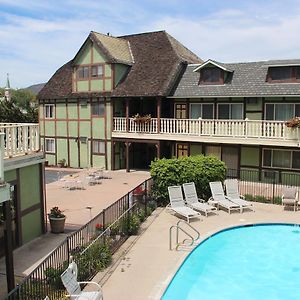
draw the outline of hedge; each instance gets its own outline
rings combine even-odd
[[[169,159],[162,159],[151,162],[150,171],[154,184],[152,189],[153,197],[158,200],[158,204],[163,205],[169,203],[168,192],[168,187],[174,185],[181,185],[188,182],[194,182],[197,190],[198,196],[204,199],[208,199],[211,195],[209,186],[209,182],[214,181],[224,181],[226,174],[226,167],[224,162],[213,156],[209,156],[197,155],[199,156],[194,156]]]

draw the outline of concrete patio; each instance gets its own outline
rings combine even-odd
[[[53,234],[49,232],[30,242],[19,248],[14,251],[14,264],[16,283],[20,282],[24,276],[28,275],[43,259],[65,239],[68,234],[86,223],[104,209],[141,183],[145,180],[150,177],[149,172],[143,171],[134,171],[127,173],[123,170],[118,171],[108,171],[103,174],[110,179],[102,179],[100,184],[92,186],[84,185],[84,190],[68,190],[63,187],[63,182],[55,181],[46,185],[47,207],[47,213],[52,206],[57,206],[63,211],[66,216],[66,226],[65,233],[59,234]],[[0,298],[6,294],[6,284],[5,257],[0,258]],[[84,180],[86,175],[86,170],[75,170],[79,180]],[[65,169],[60,169],[48,168],[51,170],[59,172]],[[64,170],[69,172],[69,169]],[[87,209],[88,206],[92,209]]]
[[[193,248],[189,247],[182,247],[178,250],[169,251],[169,228],[177,223],[179,219],[164,208],[163,210],[158,209],[151,215],[152,220],[147,230],[142,233],[134,242],[134,243],[118,262],[113,271],[109,279],[104,282],[95,276],[94,280],[99,281],[103,286],[103,291],[105,299],[114,300],[122,299],[127,300],[153,299],[160,299],[166,287],[183,261]],[[273,223],[280,222],[296,224],[300,224],[300,211],[296,212],[283,210],[283,206],[255,203],[255,212],[247,211],[241,214],[237,213],[228,214],[226,211],[218,211],[218,215],[211,214],[207,218],[203,216],[201,221],[195,219],[191,224],[198,229],[201,235],[200,242],[207,237],[219,230],[233,226],[256,223]]]

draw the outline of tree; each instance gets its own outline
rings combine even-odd
[[[11,92],[12,96],[10,101],[7,101],[4,97],[4,90],[3,87],[0,91],[0,97],[1,101],[0,110],[0,122],[9,123],[38,123],[38,109],[36,103],[36,96],[31,92],[25,89],[15,90],[12,89]]]

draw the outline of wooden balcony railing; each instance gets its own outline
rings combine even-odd
[[[249,120],[225,120],[189,119],[178,119],[160,118],[160,132],[158,132],[158,122],[156,118],[152,118],[150,123],[138,123],[133,120],[135,119],[130,118],[128,123],[126,122],[126,118],[119,117],[115,117],[113,121],[113,132],[126,133],[164,134],[165,135],[182,135],[199,136],[245,138],[270,139],[289,140],[300,141],[300,128],[289,128],[286,126],[284,121]],[[127,128],[127,123],[130,126]]]
[[[11,158],[17,156],[35,153],[40,150],[39,135],[39,128],[38,124],[18,123],[0,123],[0,133],[4,133],[4,145],[0,145],[0,146],[4,147],[4,158]]]

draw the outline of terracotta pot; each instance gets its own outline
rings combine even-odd
[[[50,225],[52,234],[53,233],[62,233],[64,232],[65,222],[66,217],[62,218],[57,218],[49,217]]]

